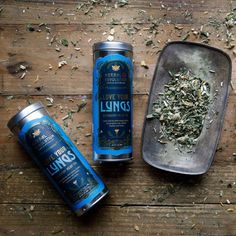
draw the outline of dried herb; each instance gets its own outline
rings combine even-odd
[[[79,41],[73,42],[75,41],[71,41],[71,43],[75,48],[77,44],[78,42]]]
[[[138,225],[134,225],[134,227],[135,231],[139,231],[140,230]]]
[[[59,229],[51,231],[51,234],[55,235],[56,234],[60,234],[58,233],[64,232],[63,229]]]
[[[235,25],[236,21],[236,11],[235,9],[231,12],[226,14],[224,21],[224,23],[229,30],[231,28]]]
[[[89,0],[86,2],[81,3],[77,6],[77,10],[80,11],[81,11],[85,14],[83,15],[90,15],[92,14],[92,10],[98,6],[100,6],[103,8],[99,10],[100,14],[100,16],[104,16],[108,14],[112,9],[111,1],[101,0]],[[114,5],[115,10],[116,9],[119,7],[123,7],[128,4],[128,0],[117,0]]]
[[[203,31],[203,26],[201,26],[199,33],[199,38],[202,39],[203,44],[204,43],[209,43],[210,39],[209,38],[209,34],[210,36],[209,32]]]
[[[164,85],[164,92],[159,94],[158,99],[153,104],[152,113],[147,115],[147,119],[157,118],[161,122],[160,131],[160,141],[164,142],[169,141],[174,142],[180,149],[183,148],[191,149],[195,145],[202,130],[206,114],[207,114],[210,101],[210,85],[204,80],[191,73],[191,71],[185,68],[176,73],[169,72],[171,78],[170,82]]]
[[[145,69],[149,69],[149,67],[148,66],[144,60],[141,61],[141,66],[145,68]]]
[[[183,36],[182,41],[185,41],[189,38],[190,34],[189,32]]]
[[[62,40],[61,38],[61,44],[66,47],[68,47],[69,43],[67,39],[63,38]]]
[[[146,46],[150,46],[154,44],[153,42],[154,41],[150,39],[146,41],[145,44]]]
[[[148,30],[149,32],[150,33],[154,35],[158,34],[158,29],[160,22],[158,21],[160,20],[154,19],[151,17],[147,20],[150,21],[150,25]]]
[[[137,26],[132,24],[129,24],[121,26],[124,28],[124,32],[126,32],[128,36],[131,36],[135,34],[139,31],[140,31],[140,30],[139,26]]]
[[[122,7],[129,4],[127,3],[130,1],[126,0],[118,0],[116,3],[116,4],[118,7]]]
[[[182,30],[184,28],[182,26],[176,25],[173,27],[178,30]]]
[[[63,61],[58,62],[58,68],[60,68],[64,66],[65,65],[67,65],[67,61],[63,60]]]
[[[119,25],[121,23],[121,19],[117,19],[113,18],[112,19],[110,23],[110,25],[114,26],[115,25]]]
[[[213,27],[217,30],[219,30],[220,26],[221,28],[222,23],[219,19],[215,18],[211,18],[208,23],[208,25]]]
[[[226,38],[225,42],[227,50],[228,49],[233,49],[235,45],[231,43],[233,42],[231,41],[234,41],[234,36],[232,30],[232,29],[236,23],[236,11],[234,8],[232,12],[231,10],[231,12],[226,14],[224,21],[224,25],[226,26]]]
[[[11,100],[15,97],[12,95],[10,95],[6,97],[7,100]]]
[[[31,32],[35,31],[35,28],[30,24],[27,25],[27,30]]]
[[[81,104],[77,104],[77,112],[80,112],[87,104],[86,100],[85,102],[84,100]]]

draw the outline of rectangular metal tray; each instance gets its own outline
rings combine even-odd
[[[226,53],[216,48],[201,44],[181,41],[182,42],[172,42],[166,45],[160,54],[155,71],[150,92],[146,115],[151,113],[153,102],[158,98],[158,94],[164,91],[164,86],[171,78],[168,71],[179,71],[180,68],[188,68],[196,75],[205,80],[207,80],[211,87],[211,97],[213,101],[210,105],[207,116],[212,118],[212,123],[209,122],[209,119],[205,119],[203,128],[193,152],[189,153],[176,150],[176,146],[170,142],[166,144],[162,144],[158,141],[159,137],[160,122],[156,119],[149,120],[145,119],[142,138],[142,156],[145,162],[152,166],[164,170],[184,174],[197,175],[206,173],[210,167],[213,160],[217,145],[219,140],[225,113],[228,94],[228,89],[231,78],[231,59]],[[218,89],[218,95],[213,99],[213,93]]]

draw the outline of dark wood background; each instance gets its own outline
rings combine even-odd
[[[129,4],[122,7],[114,8],[115,1],[108,1],[108,6],[97,4],[85,15],[87,8],[77,9],[79,1],[69,0],[50,1],[44,0],[0,1],[0,116],[1,120],[0,133],[0,235],[162,235],[236,235],[236,161],[233,154],[236,150],[236,128],[235,91],[231,87],[223,130],[214,162],[208,173],[198,177],[182,176],[163,172],[152,168],[143,162],[140,152],[142,127],[148,98],[148,93],[159,52],[168,41],[185,39],[197,42],[205,41],[206,37],[199,37],[199,30],[209,33],[209,44],[224,50],[231,56],[233,65],[232,85],[236,87],[235,54],[233,44],[229,50],[226,40],[226,28],[223,22],[225,15],[236,7],[236,1],[211,0],[199,1],[190,0],[182,1],[169,0],[163,1],[129,0]],[[19,110],[34,101],[42,101],[48,108],[49,113],[62,125],[81,151],[103,178],[110,190],[110,196],[84,217],[78,218],[71,212],[6,127],[7,120]],[[91,135],[91,97],[92,75],[92,44],[97,41],[106,40],[112,27],[115,29],[114,39],[130,42],[134,47],[135,72],[134,79],[134,161],[126,166],[111,167],[95,165],[92,160]],[[62,118],[72,111],[76,111],[82,102],[87,102],[86,106],[64,121]],[[68,64],[59,69],[57,63],[65,59]],[[65,37],[70,45],[66,47],[59,43]],[[154,27],[157,31],[156,36],[152,33],[155,20],[158,24]],[[142,59],[150,69],[141,68]],[[154,45],[146,46],[146,41],[151,39]],[[230,33],[235,34],[236,26],[229,29]],[[27,71],[20,69],[20,65],[27,66]],[[54,98],[52,107],[48,98]],[[107,11],[106,16],[100,16],[101,12]],[[57,47],[61,48],[60,52],[55,51]],[[130,36],[131,31],[138,31]],[[75,47],[71,42],[76,43]]]

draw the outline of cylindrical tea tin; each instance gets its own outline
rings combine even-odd
[[[132,160],[132,94],[133,72],[133,63],[132,61],[133,49],[132,45],[124,42],[106,41],[93,44],[94,65],[93,74],[93,160],[101,162],[122,162]]]
[[[55,187],[64,199],[70,206],[75,213],[79,216],[83,214],[108,193],[108,190],[105,185],[86,160],[62,129],[49,115],[41,102],[37,102],[28,106],[19,112],[9,120],[8,125],[9,129],[17,136],[20,142],[29,154]]]

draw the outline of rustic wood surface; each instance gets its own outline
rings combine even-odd
[[[227,29],[223,22],[225,15],[236,7],[236,1],[211,0],[197,1],[192,0],[180,1],[171,0],[161,1],[130,0],[126,6],[114,8],[116,0],[101,4],[95,3],[88,13],[89,6],[79,9],[80,4],[74,0],[60,0],[56,1],[44,0],[19,0],[17,1],[0,1],[0,116],[1,120],[0,133],[0,235],[109,235],[236,235],[236,159],[234,155],[236,151],[236,93],[234,89],[236,85],[235,53],[233,46],[227,50],[226,33]],[[230,91],[224,126],[213,164],[208,173],[202,176],[191,177],[163,172],[147,166],[142,160],[140,151],[142,126],[152,77],[159,52],[168,41],[184,39],[197,42],[201,42],[207,39],[198,35],[200,30],[209,33],[209,44],[225,51],[231,56],[233,66],[232,77],[232,87]],[[70,136],[92,165],[103,178],[110,190],[110,195],[90,212],[81,218],[77,218],[68,208],[6,127],[7,120],[21,108],[34,101],[42,101],[46,106],[50,103],[46,98],[53,98],[53,105],[48,107],[48,111]],[[115,28],[114,39],[130,42],[134,45],[135,74],[134,79],[134,161],[128,165],[111,167],[95,165],[92,160],[91,137],[91,107],[92,63],[92,44],[97,41],[106,40],[110,33],[111,28]],[[83,102],[87,102],[86,106],[81,110],[72,114],[72,119],[61,120],[69,112],[75,110]],[[66,47],[59,43],[65,37],[70,45]],[[58,69],[58,63],[65,59],[68,64]],[[143,68],[140,64],[143,59],[150,69]],[[156,19],[157,24],[154,28],[158,34],[153,34],[153,23]],[[152,39],[154,45],[147,46],[146,41]],[[236,26],[227,30],[234,35]],[[20,69],[20,65],[27,66],[26,71]],[[29,25],[35,30],[29,31]],[[60,47],[60,52],[55,50]],[[85,3],[89,1],[78,1]],[[102,11],[105,15],[101,16]]]

